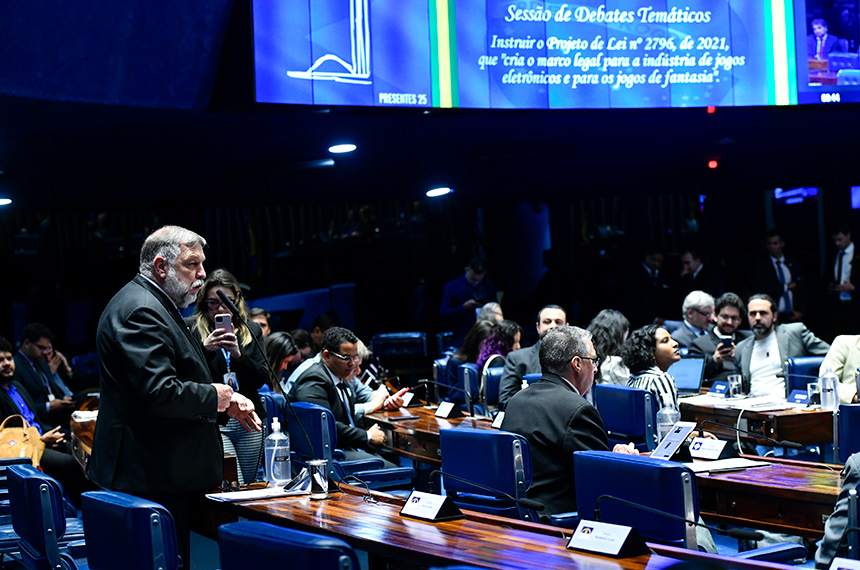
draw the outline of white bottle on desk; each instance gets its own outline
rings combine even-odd
[[[821,406],[823,410],[828,410],[835,411],[839,407],[838,387],[838,377],[828,365],[824,370],[819,379],[821,392]]]
[[[291,480],[290,444],[288,436],[280,431],[280,422],[276,416],[272,421],[272,433],[265,439],[265,470],[266,480],[274,486],[282,486]]]
[[[670,433],[672,427],[681,419],[681,415],[679,411],[669,406],[665,406],[657,412],[656,416],[658,443],[663,440],[666,435]]]

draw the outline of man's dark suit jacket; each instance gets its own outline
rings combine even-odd
[[[337,447],[341,449],[366,449],[368,439],[366,430],[350,425],[349,418],[338,389],[323,362],[319,362],[307,369],[299,378],[292,389],[290,396],[293,401],[301,401],[319,405],[328,408],[334,416],[338,440]],[[349,407],[354,410],[355,403],[353,394],[349,393]]]
[[[833,35],[828,33],[824,43],[823,54],[825,57],[832,52],[836,52],[840,51],[838,46],[839,38]],[[807,53],[809,58],[816,58],[818,54],[817,49],[818,44],[817,37],[813,34],[807,35]]]
[[[14,380],[22,385],[32,399],[34,404],[33,410],[42,422],[54,425],[63,425],[68,421],[71,412],[65,411],[54,411],[48,415],[46,408],[49,393],[42,380],[24,355],[19,352],[14,355],[15,367]],[[48,379],[51,387],[51,392],[58,398],[63,398],[63,392],[54,383],[50,369],[46,362],[40,362],[34,363],[45,375]]]
[[[682,302],[684,297],[691,292],[697,290],[703,291],[715,297],[719,296],[722,291],[722,278],[715,265],[709,264],[702,264],[701,268],[694,278],[692,274],[683,275],[679,280],[679,296]]]
[[[751,269],[751,288],[754,293],[765,293],[771,296],[778,304],[783,294],[784,288],[780,282],[771,257],[767,255],[758,259]],[[808,290],[801,266],[797,260],[784,256],[784,264],[789,269],[792,279],[797,285],[792,292],[792,309],[805,315],[808,305]]]
[[[12,415],[20,415],[21,411],[10,396],[5,389],[0,388],[0,422],[8,417]],[[13,380],[10,384],[17,390],[26,404],[31,410],[36,411],[35,404],[28,392],[19,382]],[[52,426],[44,424],[40,419],[37,412],[35,421],[39,424],[43,434],[52,429]],[[21,424],[11,422],[6,425],[17,426]]]
[[[554,374],[545,374],[540,380],[514,396],[508,403],[501,429],[524,436],[529,441],[532,458],[533,482],[527,493],[528,498],[536,500],[545,506],[541,516],[576,511],[575,479],[573,468],[573,452],[585,450],[609,450],[608,443],[601,418],[596,408],[576,392],[566,380]]]
[[[714,361],[713,355],[722,340],[717,334],[717,329],[714,328],[706,334],[695,339],[690,346],[690,353],[704,355],[705,360],[704,373],[704,379],[710,381],[725,379],[729,374],[739,373],[739,369],[736,363],[732,360],[725,360],[719,363]],[[742,340],[753,333],[749,331],[738,330],[733,335],[733,341],[736,346]]]
[[[541,373],[539,357],[540,344],[539,340],[534,346],[510,352],[507,356],[499,387],[499,409],[504,411],[509,400],[521,390],[523,377],[527,374]]]
[[[829,568],[832,561],[836,555],[845,556],[847,547],[841,542],[848,524],[848,499],[849,491],[856,490],[860,479],[860,454],[853,454],[848,459],[845,464],[841,489],[833,512],[825,524],[824,537],[822,542],[816,553],[815,560],[815,567],[821,569]]]
[[[211,384],[210,372],[199,341],[185,325],[180,314],[166,294],[139,274],[110,301],[99,321],[96,342],[100,365],[100,405],[88,475],[96,483],[108,489],[136,493],[185,493],[212,489],[222,481],[222,447],[217,420],[217,392]]]
[[[682,323],[680,327],[671,333],[672,338],[679,343],[680,346],[684,347],[688,347],[692,346],[693,342],[697,339],[708,334],[702,335],[696,335],[686,324]],[[714,327],[714,325],[709,325],[708,331],[711,331]]]

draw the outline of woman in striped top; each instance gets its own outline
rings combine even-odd
[[[631,373],[627,386],[648,390],[655,396],[658,410],[667,406],[678,410],[678,393],[674,378],[666,372],[672,364],[680,359],[679,345],[664,328],[654,325],[649,325],[632,331],[622,348],[622,358]]]

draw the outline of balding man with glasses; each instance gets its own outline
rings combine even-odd
[[[680,346],[690,347],[695,339],[708,334],[713,326],[715,301],[711,295],[700,290],[688,294],[683,301],[682,310],[684,319],[681,327],[671,332],[672,338],[678,342]]]

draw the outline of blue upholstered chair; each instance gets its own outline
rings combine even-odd
[[[262,522],[244,521],[220,525],[218,541],[221,566],[222,570],[245,570],[252,568],[271,570],[285,570],[298,568],[320,570],[358,570],[359,566],[357,558],[351,546],[342,540],[302,531],[285,528]]]
[[[27,568],[38,570],[49,569],[69,570],[77,568],[73,556],[80,557],[83,553],[71,555],[67,547],[71,547],[70,541],[79,541],[84,538],[82,522],[78,519],[67,520],[61,486],[56,480],[39,471],[30,465],[13,465],[7,468],[7,475],[13,528],[19,537],[19,545],[22,565]]]
[[[640,451],[653,451],[656,447],[656,413],[653,396],[649,391],[625,386],[606,384],[595,384],[592,389],[594,405],[600,413],[609,440],[610,448],[615,444],[633,442]]]
[[[530,373],[532,374],[527,374],[523,376],[523,379],[530,385],[540,380],[540,379],[542,375],[541,373]]]
[[[345,460],[343,452],[337,449],[337,435],[334,417],[330,410],[322,406],[304,402],[296,402],[292,404],[299,422],[292,418],[288,425],[292,456],[297,468],[305,466],[310,459],[326,459],[329,479],[338,482],[350,475],[354,476],[370,484],[376,488],[383,488],[387,485],[399,485],[416,477],[415,470],[407,467],[383,468],[383,460],[376,458],[353,460]],[[308,440],[298,424],[300,422],[311,441],[312,449],[308,445]]]
[[[285,412],[286,406],[286,401],[284,396],[279,393],[271,391],[259,391],[260,400],[264,407],[267,415],[266,419],[267,429],[267,433],[271,433],[272,429],[272,422],[273,418],[277,417],[281,425],[281,429],[284,430],[288,419]]]
[[[500,431],[469,428],[440,430],[442,472],[500,491],[518,499],[526,498],[526,492],[532,482],[532,469],[530,448],[527,440],[516,434]],[[539,522],[538,515],[533,510],[522,507],[499,495],[494,495],[488,491],[443,475],[446,492],[454,497],[455,502],[459,507],[490,514],[535,522]]]
[[[786,397],[794,390],[800,389],[805,391],[809,383],[817,381],[820,367],[823,362],[825,356],[807,356],[787,359],[785,364],[786,384]]]
[[[468,411],[470,401],[475,410],[475,413],[483,413],[483,409],[480,405],[480,386],[481,372],[475,363],[464,363],[457,368],[458,382],[457,387],[468,392],[468,400],[464,404],[464,408]],[[463,395],[458,393],[457,395],[451,394],[451,401],[459,402],[463,402]]]
[[[504,366],[498,367],[491,367],[487,369],[482,379],[482,385],[483,389],[482,398],[488,412],[491,407],[498,410],[499,400],[499,390],[501,377],[504,371]]]
[[[410,364],[412,385],[416,383],[416,359],[426,358],[428,354],[427,349],[426,332],[403,332],[401,333],[390,333],[373,335],[371,343],[373,355],[383,361],[394,359],[408,359]]]
[[[860,440],[857,436],[860,431],[860,404],[840,404],[838,411],[838,458],[840,462],[845,463],[850,456],[855,453],[860,452]]]
[[[439,358],[455,353],[458,347],[453,346],[453,332],[448,331],[437,333],[437,344],[438,356]]]
[[[90,570],[111,570],[121,567],[127,570],[174,570],[180,567],[180,559],[178,555],[176,533],[172,515],[160,504],[119,492],[104,491],[82,493],[81,499],[88,555],[87,562]]]
[[[672,514],[687,520],[699,521],[698,489],[695,474],[681,463],[643,456],[629,455],[603,451],[582,451],[574,453],[574,472],[580,474],[576,480],[576,495],[579,514],[583,519],[597,518],[595,511],[599,497],[607,495]],[[599,505],[600,521],[634,527],[646,541],[697,550],[696,526],[609,499],[603,499]],[[786,543],[741,553],[737,557],[769,561],[786,562],[806,557],[806,549],[802,544]]]

